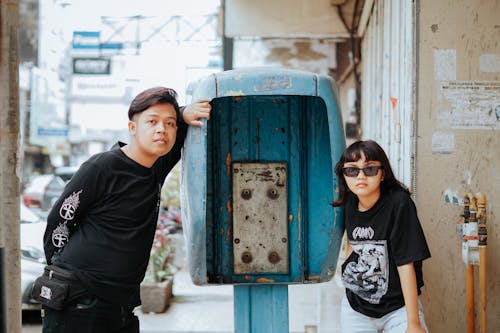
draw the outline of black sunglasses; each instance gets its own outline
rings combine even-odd
[[[343,174],[347,177],[356,177],[359,175],[360,171],[363,171],[364,175],[368,177],[375,176],[377,175],[379,169],[383,169],[383,167],[381,166],[368,166],[363,168],[353,167],[346,167],[342,168]]]

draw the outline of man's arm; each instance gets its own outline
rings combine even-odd
[[[185,139],[189,125],[194,126],[202,126],[201,118],[209,119],[210,115],[211,107],[210,103],[211,99],[202,99],[190,104],[180,107],[180,111],[183,119],[178,122],[177,136],[174,146],[169,153],[161,157],[157,161],[158,167],[161,172],[160,174],[162,181],[179,160],[181,157],[181,152]]]
[[[51,264],[55,253],[56,253],[66,245],[76,224],[80,222],[88,210],[98,197],[99,187],[106,186],[100,176],[100,173],[94,166],[84,163],[66,186],[63,192],[52,208],[47,218],[47,224],[44,236],[44,250],[47,263]]]

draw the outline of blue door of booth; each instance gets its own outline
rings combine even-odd
[[[325,229],[331,228],[334,212],[329,204],[333,199],[334,189],[327,114],[325,104],[321,98],[314,96],[248,96],[216,98],[213,102],[213,111],[209,125],[208,160],[214,171],[208,189],[209,197],[213,198],[214,207],[210,211],[211,217],[206,220],[214,225],[207,225],[207,232],[215,232],[217,235],[207,235],[207,239],[216,239],[208,244],[207,254],[211,254],[207,262],[218,267],[207,267],[207,271],[218,275],[211,278],[221,283],[237,283],[262,282],[266,279],[273,282],[301,282],[308,273],[308,263],[303,258],[311,257],[319,263],[323,262],[327,253],[314,245],[331,236]],[[233,206],[241,193],[234,193],[234,171],[247,163],[281,165],[288,190],[284,193],[286,205],[284,213],[268,214],[262,217],[258,212],[246,217],[245,225],[254,224],[253,233],[247,237],[246,246],[237,234],[239,226]],[[241,264],[243,251],[250,254],[257,263],[250,265]],[[237,269],[239,265],[253,267],[254,270]],[[315,220],[315,225],[308,224],[308,220]],[[268,258],[271,253],[278,254],[273,258]],[[250,248],[240,250],[240,245]],[[274,266],[270,261],[279,261]]]

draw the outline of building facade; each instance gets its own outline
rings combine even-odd
[[[500,331],[499,251],[500,241],[497,214],[500,201],[496,191],[499,187],[500,101],[500,56],[498,15],[500,4],[497,0],[421,1],[377,0],[317,1],[313,3],[302,0],[272,2],[233,0],[225,4],[225,34],[234,40],[234,64],[238,67],[246,64],[238,55],[243,54],[252,59],[251,65],[267,65],[271,64],[329,73],[337,80],[348,142],[359,138],[377,140],[388,153],[397,176],[411,189],[433,257],[424,263],[425,284],[422,299],[430,332],[462,332],[473,320],[475,326],[486,323],[489,332]],[[467,234],[462,223],[464,196],[468,193],[484,193],[487,199],[485,216],[487,235],[486,258],[481,261],[486,270],[486,282],[483,289],[487,291],[486,316],[481,319],[478,255],[476,238]],[[463,256],[472,258],[474,289],[466,288],[466,263]],[[475,308],[466,317],[466,294],[475,301]],[[252,43],[253,59],[250,52],[239,52],[247,43]],[[298,43],[307,44],[308,48],[297,49]]]

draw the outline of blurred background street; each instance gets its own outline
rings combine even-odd
[[[46,216],[66,183],[88,157],[107,150],[118,140],[129,142],[127,110],[131,99],[143,89],[159,85],[176,89],[182,106],[192,100],[194,82],[205,76],[233,69],[256,68],[292,69],[330,76],[335,82],[335,95],[342,114],[336,121],[344,127],[334,135],[344,135],[348,145],[356,140],[376,140],[388,154],[395,176],[410,189],[433,257],[424,263],[425,286],[421,298],[431,332],[458,333],[467,325],[488,325],[488,331],[500,332],[500,260],[498,223],[500,176],[500,52],[498,14],[500,10],[499,0],[437,0],[429,1],[371,0],[140,0],[10,0],[0,2],[0,33],[2,44],[0,60],[0,171],[0,251],[3,267],[3,318],[7,333],[19,333],[23,315],[23,332],[40,332],[39,305],[29,297],[30,287],[45,265],[42,241]],[[232,286],[195,287],[190,284],[183,256],[172,240],[182,233],[179,196],[179,165],[171,173],[164,186],[154,251],[164,257],[160,271],[165,278],[173,276],[173,296],[166,311],[147,315],[138,309],[144,332],[232,331]],[[342,291],[337,275],[327,284],[289,287],[290,330],[294,332],[338,332],[338,306]],[[490,250],[482,245],[483,260],[477,260],[479,228],[464,226],[464,197],[486,193],[485,215],[481,218],[481,237]],[[480,288],[470,293],[470,275],[479,265],[483,263],[483,304],[479,305]],[[287,77],[269,75],[262,86],[271,94],[276,86],[290,82]],[[466,312],[466,301],[474,300],[475,295],[477,310]],[[242,95],[228,87],[228,96],[236,100]],[[463,249],[471,250],[467,259]]]

